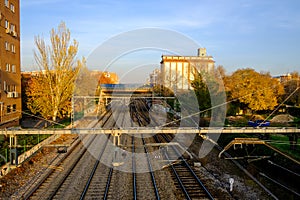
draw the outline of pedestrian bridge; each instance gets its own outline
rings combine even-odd
[[[1,130],[0,133],[2,135],[13,135],[36,134],[111,134],[115,135],[128,134],[201,134],[199,135],[208,134],[300,134],[300,128],[290,127],[279,127],[281,128],[273,127],[263,128],[241,127],[230,128],[220,127],[203,127],[199,128],[187,127],[162,127],[164,128],[158,127],[127,127],[129,128],[124,127],[119,129],[107,129],[103,128],[99,129],[65,129],[31,129],[9,130]]]
[[[118,96],[122,97],[125,96],[132,96],[133,94],[136,96],[141,96],[148,97],[152,95],[153,86],[151,85],[131,84],[101,84],[100,86],[101,90],[101,94],[102,98],[107,97]]]

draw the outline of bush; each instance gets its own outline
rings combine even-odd
[[[295,117],[300,118],[300,108],[294,107],[290,107],[287,109],[289,114]]]

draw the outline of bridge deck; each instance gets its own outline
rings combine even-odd
[[[300,134],[300,128],[224,128],[220,127],[210,128],[178,128],[142,128],[138,128],[114,129],[32,129],[10,130],[1,130],[0,135],[11,135],[34,134],[209,134],[234,134],[232,133],[239,134],[267,134],[265,133],[272,134]]]

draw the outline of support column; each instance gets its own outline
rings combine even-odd
[[[120,138],[121,134],[118,134],[117,137],[117,144],[119,147],[121,143]]]
[[[119,145],[120,147],[121,141],[120,139],[121,133],[116,130],[113,130],[112,132],[113,140],[113,144],[118,147]]]
[[[11,135],[9,136],[10,140],[10,164],[15,165],[17,166],[18,164],[18,160],[17,145],[17,135]]]
[[[74,95],[72,95],[71,102],[71,129],[75,128],[74,127],[74,122],[75,118],[73,117],[75,117],[75,113],[73,112],[75,112],[74,108],[75,110],[74,105]],[[39,142],[39,135],[38,137],[38,144]]]
[[[83,106],[84,112],[83,110],[84,116],[84,117],[88,114],[87,109],[87,101],[86,97],[84,97],[83,102]]]
[[[113,143],[116,147],[116,138],[114,134],[113,137]]]

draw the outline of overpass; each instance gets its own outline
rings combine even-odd
[[[102,84],[100,85],[101,91],[101,97],[104,98],[117,97],[121,97],[126,96],[124,97],[133,96],[137,96],[150,97],[152,96],[153,86],[149,85],[135,84]]]
[[[181,128],[173,127],[168,127],[164,128],[158,127],[127,127],[129,128],[124,127],[119,129],[114,128],[108,129],[103,128],[99,129],[98,128],[84,129],[76,129],[78,128],[70,129],[31,129],[9,130],[1,130],[0,135],[15,135],[38,134],[59,134],[57,135],[64,134],[110,134],[114,135],[129,134],[198,134],[202,135],[207,134],[300,134],[300,128],[290,127],[279,127],[281,128],[273,127],[263,128],[241,127],[230,128],[220,127],[203,127],[199,128],[187,127],[179,127]]]
[[[182,128],[172,127],[165,128],[157,127],[158,128],[153,127],[149,128],[145,127],[127,127],[129,128],[117,129],[31,129],[9,130],[0,130],[0,135],[4,135],[9,137],[10,157],[10,164],[18,166],[22,162],[28,158],[32,155],[39,149],[43,146],[43,142],[38,144],[28,152],[26,152],[19,157],[17,151],[18,146],[17,139],[17,135],[42,134],[49,134],[53,137],[47,138],[52,140],[62,134],[109,134],[113,135],[113,143],[118,146],[120,145],[120,136],[123,134],[132,134],[130,135],[139,134],[198,134],[205,138],[207,134],[233,134],[231,133],[240,134],[300,134],[300,128],[235,128],[213,127],[208,128],[206,127],[199,128],[187,127]]]

